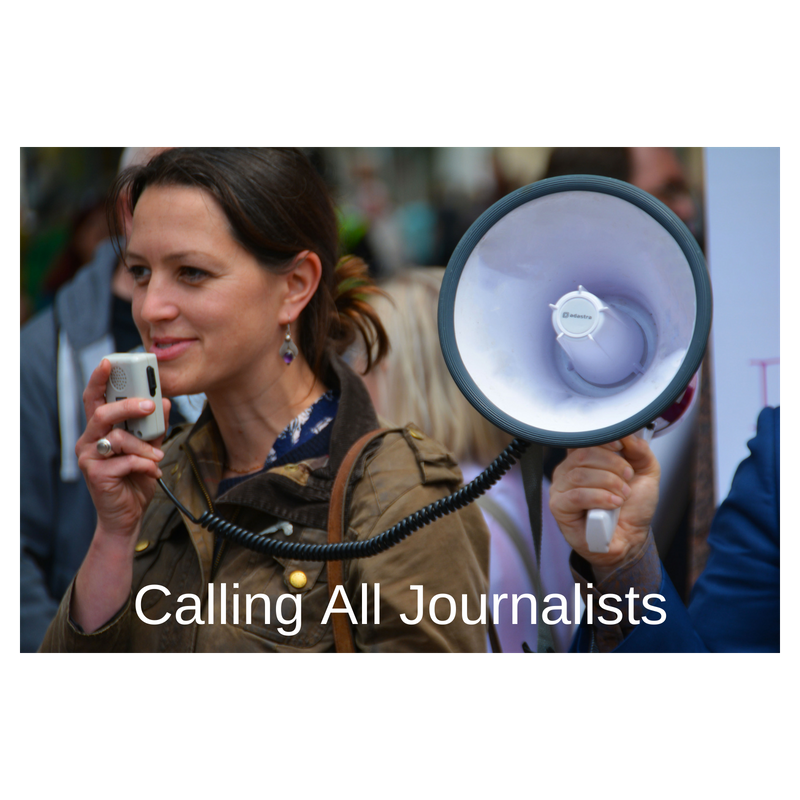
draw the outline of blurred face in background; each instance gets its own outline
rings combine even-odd
[[[653,195],[668,207],[693,231],[696,220],[697,209],[691,195],[683,166],[671,148],[634,147],[630,149],[630,183]]]

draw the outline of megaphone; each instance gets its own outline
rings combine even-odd
[[[473,223],[454,251],[445,272],[439,302],[439,333],[444,359],[456,384],[472,405],[492,423],[525,441],[573,449],[602,444],[665,424],[686,399],[686,391],[702,363],[710,329],[712,312],[710,281],[703,254],[687,227],[670,209],[649,194],[625,182],[598,176],[573,175],[546,179],[517,190],[494,204]],[[607,551],[617,515],[597,510],[590,512],[586,538],[592,550]]]

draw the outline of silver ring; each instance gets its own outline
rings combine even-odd
[[[110,441],[106,438],[101,438],[97,443],[97,450],[101,455],[106,456],[113,454],[113,449]]]

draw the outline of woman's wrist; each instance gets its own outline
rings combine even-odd
[[[72,600],[71,617],[87,634],[95,631],[113,617],[126,602],[131,590],[135,542],[137,537],[133,535],[108,534],[98,526],[83,563],[76,576]]]

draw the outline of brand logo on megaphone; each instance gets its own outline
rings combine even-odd
[[[587,315],[575,314],[567,312],[562,312],[562,318],[567,319],[565,318],[580,319],[589,319],[589,320],[593,319],[593,315]]]

